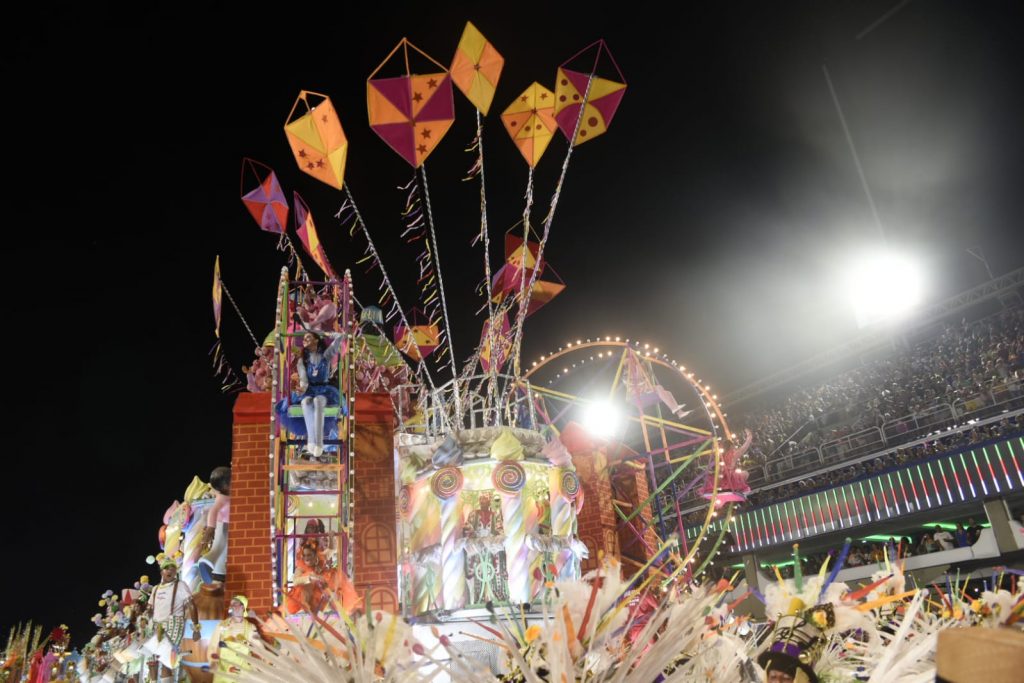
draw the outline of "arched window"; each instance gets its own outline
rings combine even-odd
[[[374,611],[383,611],[393,613],[397,612],[397,599],[396,594],[392,590],[385,588],[377,588],[372,591],[370,597],[370,609]]]
[[[581,539],[588,549],[588,558],[582,560],[581,565],[581,570],[583,573],[598,568],[598,562],[597,553],[598,547],[594,538],[586,537]]]
[[[369,565],[387,565],[394,566],[397,562],[394,550],[394,529],[389,528],[382,524],[376,523],[369,526],[363,534],[362,545],[365,563]]]

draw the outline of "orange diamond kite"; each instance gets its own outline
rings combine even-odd
[[[486,115],[491,105],[504,63],[503,57],[472,23],[467,22],[451,65],[450,73],[453,81],[460,90],[480,112]]]

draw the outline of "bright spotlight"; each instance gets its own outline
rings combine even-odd
[[[844,283],[847,295],[853,305],[859,327],[886,320],[894,320],[906,314],[920,302],[922,294],[922,279],[919,267],[911,260],[895,253],[877,253],[863,257],[848,270]]]
[[[615,406],[605,401],[597,401],[587,404],[584,408],[582,422],[584,429],[593,436],[606,440],[616,434],[621,418],[619,411]]]

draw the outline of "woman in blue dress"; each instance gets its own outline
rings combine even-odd
[[[299,392],[293,392],[290,399],[283,399],[278,406],[278,412],[286,427],[295,434],[308,437],[302,455],[321,456],[324,450],[324,412],[327,405],[340,405],[340,391],[330,380],[331,362],[338,352],[344,338],[341,333],[328,332],[327,336],[332,338],[330,345],[325,347],[324,338],[313,332],[307,332],[302,339],[302,352],[297,363]],[[287,412],[288,406],[295,403],[301,404],[303,417],[301,421],[288,417]],[[330,431],[336,435],[336,427]]]

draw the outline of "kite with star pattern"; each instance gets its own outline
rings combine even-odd
[[[300,170],[336,189],[342,190],[348,146],[348,141],[329,96],[311,91],[301,90],[283,127]]]
[[[370,76],[367,82],[368,117],[371,129],[408,163],[415,168],[420,168],[439,143],[454,122],[454,105],[451,76],[443,66],[404,38],[399,43]],[[409,52],[410,48],[436,66],[437,71],[420,75],[412,73],[409,66]],[[377,77],[383,68],[390,63],[400,49],[404,55],[405,74],[395,77]]]

